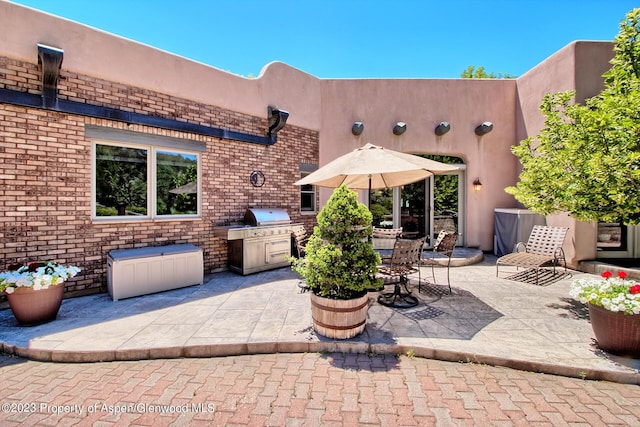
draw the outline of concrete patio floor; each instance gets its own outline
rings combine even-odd
[[[439,285],[429,285],[419,294],[420,304],[414,308],[396,309],[383,306],[376,301],[378,293],[370,293],[370,305],[365,332],[351,340],[337,341],[317,336],[312,327],[309,294],[300,292],[298,277],[288,267],[246,276],[228,272],[207,275],[205,284],[113,302],[106,293],[64,300],[57,320],[36,327],[19,327],[10,310],[0,310],[0,348],[3,352],[37,360],[59,362],[85,362],[158,358],[207,357],[261,353],[294,352],[341,352],[406,354],[443,360],[486,364],[574,377],[640,384],[640,360],[613,356],[597,348],[585,306],[570,299],[568,293],[571,280],[587,273],[572,271],[541,286],[506,279],[517,270],[504,268],[496,278],[495,257],[486,254],[481,262],[451,269],[452,294],[448,293],[445,268],[435,269]],[[423,278],[431,278],[431,268],[424,268]]]

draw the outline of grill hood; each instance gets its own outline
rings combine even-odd
[[[244,224],[252,226],[262,226],[277,225],[290,224],[291,222],[290,218],[286,210],[278,208],[248,208],[245,213],[244,220]]]

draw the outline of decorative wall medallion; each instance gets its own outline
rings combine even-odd
[[[253,171],[250,176],[250,180],[251,184],[255,187],[261,187],[263,186],[265,182],[265,178],[264,174],[260,171]]]

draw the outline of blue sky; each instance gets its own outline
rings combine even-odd
[[[320,78],[456,78],[469,65],[484,66],[487,71],[521,75],[573,40],[612,40],[618,32],[620,22],[631,9],[639,6],[637,2],[624,0],[387,0],[207,0],[13,0],[18,3],[87,25],[243,76],[257,76],[265,64],[280,61]]]

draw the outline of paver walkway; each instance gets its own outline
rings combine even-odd
[[[457,363],[403,356],[330,353],[298,353],[236,356],[216,358],[128,361],[87,364],[55,364],[0,357],[0,373],[2,377],[0,425],[72,425],[85,426],[100,425],[167,426],[171,425],[324,426],[507,426],[524,425],[547,426],[577,425],[604,426],[640,426],[640,387],[634,385],[575,379],[476,364]]]

